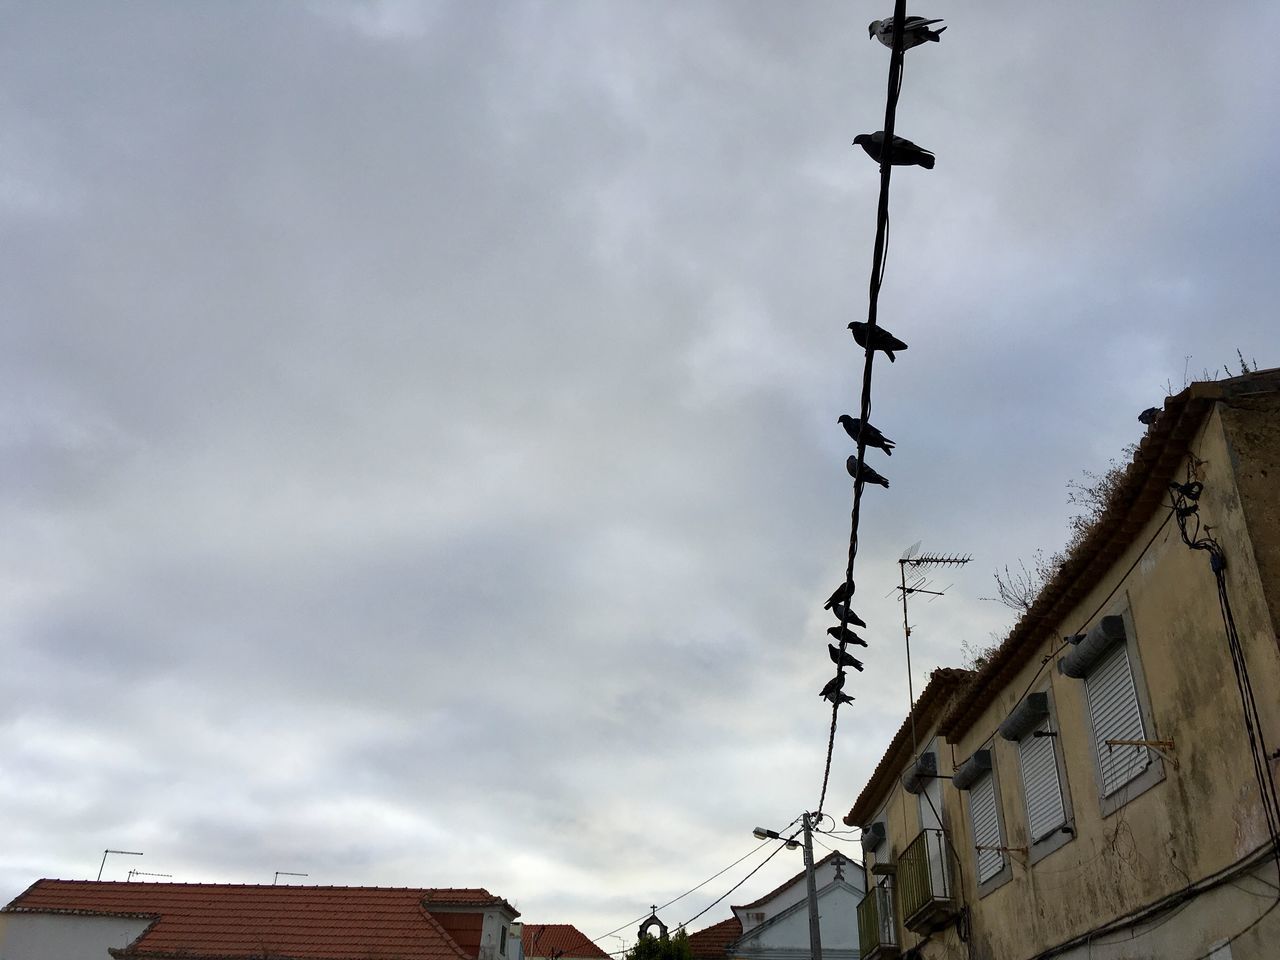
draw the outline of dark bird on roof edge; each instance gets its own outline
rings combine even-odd
[[[1141,412],[1138,417],[1139,422],[1149,426],[1155,423],[1161,414],[1161,409],[1157,407],[1150,407]]]

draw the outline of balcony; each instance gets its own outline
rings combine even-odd
[[[858,928],[861,960],[888,960],[899,955],[895,915],[893,907],[893,890],[886,878],[869,890],[857,907]]]
[[[955,872],[949,841],[943,829],[925,829],[908,845],[898,859],[897,866],[898,889],[905,927],[919,933],[929,933],[942,928],[958,915],[960,904],[953,879]]]

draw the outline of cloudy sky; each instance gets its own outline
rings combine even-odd
[[[0,391],[0,825],[0,903],[39,877],[93,878],[106,846],[146,852],[108,861],[104,879],[138,868],[192,881],[270,882],[276,870],[307,872],[314,883],[488,886],[536,921],[575,922],[593,937],[643,914],[753,849],[752,826],[780,827],[817,802],[829,715],[815,693],[829,676],[821,602],[842,577],[851,493],[838,414],[855,411],[862,363],[844,325],[865,316],[877,170],[849,141],[881,126],[888,53],[865,34],[888,5],[844,2],[7,3],[0,14]],[[1239,2],[1205,14],[1151,2],[1034,9],[1011,0],[915,10],[949,19],[943,42],[909,53],[897,129],[937,154],[937,169],[894,176],[892,239],[880,321],[912,345],[894,364],[876,362],[874,421],[899,447],[872,463],[893,485],[867,490],[857,583],[871,647],[842,718],[827,810],[846,812],[908,704],[894,560],[912,543],[976,556],[942,599],[913,610],[915,681],[1010,623],[993,601],[992,570],[1064,540],[1066,480],[1105,465],[1140,434],[1137,412],[1237,356],[1278,366],[1280,63],[1262,38],[1280,36],[1280,6]],[[671,924],[693,916],[756,864],[757,855],[663,913]],[[748,901],[800,867],[784,852],[729,900]]]

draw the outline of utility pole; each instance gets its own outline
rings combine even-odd
[[[803,851],[806,876],[811,950],[811,960],[822,960],[822,952],[812,838],[812,830],[818,818],[806,812],[803,816]]]

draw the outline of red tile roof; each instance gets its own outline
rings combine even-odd
[[[693,933],[688,938],[693,960],[722,960],[726,956],[729,945],[742,936],[743,928],[740,920],[735,916]]]
[[[5,913],[52,913],[150,918],[154,920],[130,946],[110,950],[117,958],[218,958],[224,960],[270,955],[275,960],[475,960],[478,950],[466,951],[439,921],[468,917],[468,913],[429,913],[424,904],[436,903],[477,909],[510,905],[482,889],[339,887],[71,881],[41,879],[4,908]]]
[[[482,913],[442,911],[431,914],[469,957],[477,957],[482,940],[484,917]]]
[[[569,958],[607,958],[608,954],[571,924],[533,924],[525,923],[522,930],[522,945],[526,957],[546,957],[561,956]]]

